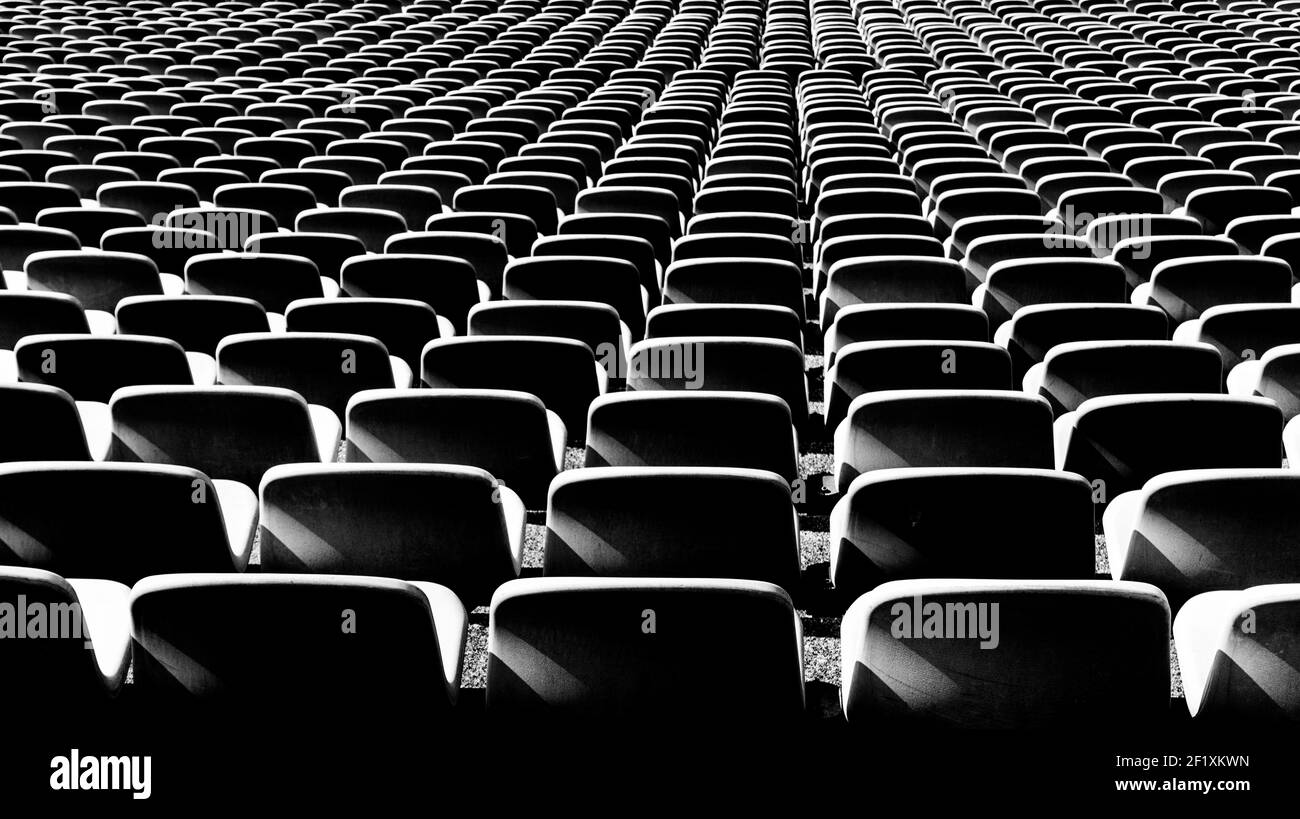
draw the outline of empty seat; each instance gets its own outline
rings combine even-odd
[[[43,569],[67,576],[90,576],[130,584],[150,574],[186,571],[243,572],[252,549],[256,502],[249,488],[227,481],[213,481],[201,472],[187,467],[104,463],[30,462],[0,465],[0,514],[5,534],[0,540],[0,563]]]
[[[33,461],[88,461],[91,457],[81,420],[71,396],[58,388],[35,384],[0,384],[0,408],[6,420],[4,433],[0,437],[0,462]]]
[[[115,252],[80,251],[51,251],[35,253],[27,258],[24,266],[29,290],[65,293],[75,297],[85,309],[112,313],[121,299],[132,296],[161,295],[164,291],[164,283],[154,262],[149,258],[135,254]]]
[[[633,345],[629,359],[628,390],[723,390],[774,394],[788,405],[795,428],[806,432],[809,421],[809,404],[803,351],[790,342],[772,339],[720,336],[706,337],[671,337],[646,340]]]
[[[391,355],[401,360],[412,373],[418,369],[421,352],[427,341],[455,333],[449,321],[439,319],[431,306],[421,301],[404,299],[340,298],[299,299],[291,302],[285,315],[286,329],[291,333],[309,332],[354,334],[373,337],[381,342]],[[400,388],[410,383],[399,383]]]
[[[1162,473],[1148,480],[1142,487],[1114,497],[1103,519],[1112,576],[1118,580],[1133,580],[1155,584],[1165,593],[1175,611],[1194,595],[1212,591],[1245,589],[1259,584],[1300,582],[1300,559],[1286,533],[1293,528],[1297,494],[1300,490],[1300,472],[1278,469],[1200,469]]]
[[[838,311],[834,323],[826,330],[823,347],[827,368],[833,363],[838,351],[848,344],[863,341],[882,341],[912,339],[946,339],[981,342],[990,339],[987,317],[982,311],[970,305],[948,304],[929,304],[883,303],[854,305]]]
[[[1121,493],[1140,488],[1147,480],[1161,473],[1178,470],[1241,467],[1274,468],[1280,466],[1282,427],[1281,411],[1270,401],[1260,398],[1198,394],[1139,394],[1093,398],[1083,402],[1076,410],[1063,414],[1056,422],[1056,467],[1084,475],[1093,485],[1100,505]]]
[[[627,371],[626,356],[630,333],[614,308],[607,304],[591,301],[527,300],[523,301],[496,301],[482,302],[470,310],[467,324],[468,334],[472,336],[547,336],[571,339],[584,343],[592,350],[598,363],[605,371],[611,388],[623,386]]]
[[[1300,585],[1292,583],[1278,583],[1231,591],[1215,591],[1195,596],[1182,607],[1174,621],[1173,631],[1188,710],[1196,722],[1235,727],[1292,725],[1300,713],[1300,701],[1292,671],[1296,667],[1295,642]]]
[[[281,387],[295,391],[310,403],[326,407],[342,418],[352,395],[361,390],[410,386],[412,371],[401,359],[390,356],[382,343],[371,336],[341,333],[312,332],[272,333],[241,334],[226,337],[216,349],[217,382],[224,385]]]
[[[881,256],[852,258],[839,261],[831,269],[826,288],[821,297],[820,310],[820,324],[824,331],[832,325],[839,310],[858,304],[923,302],[930,303],[967,303],[965,275],[961,265],[953,260],[920,256]]]
[[[903,390],[868,393],[854,399],[834,433],[835,475],[840,491],[846,491],[857,475],[879,469],[938,466],[1052,468],[1052,413],[1044,398],[1006,391]]]
[[[150,223],[157,223],[162,215],[183,208],[196,208],[201,205],[197,193],[187,186],[173,183],[147,182],[112,182],[100,186],[95,197],[100,206],[126,209],[137,213]]]
[[[354,713],[446,714],[458,697],[467,621],[465,609],[451,590],[436,584],[374,578],[298,575],[247,575],[182,574],[147,578],[132,589],[130,615],[135,651],[135,684],[152,698],[167,702],[192,699],[233,707],[231,713],[265,702],[268,689],[294,692],[293,704],[280,708],[281,718],[315,719],[325,707],[338,718]],[[213,618],[212,611],[239,611],[238,619]],[[339,705],[336,684],[349,692],[346,705]],[[327,687],[319,684],[324,677],[333,681]]]
[[[750,336],[785,340],[803,348],[803,322],[799,314],[789,307],[767,304],[724,304],[668,304],[653,308],[647,318],[647,337],[688,336]]]
[[[490,715],[511,718],[561,716],[566,719],[668,720],[698,726],[702,722],[760,721],[765,726],[797,718],[805,708],[800,624],[788,595],[778,587],[757,581],[547,577],[511,581],[493,595],[490,617],[486,703]],[[708,623],[711,640],[686,624]]]
[[[547,506],[547,529],[543,570],[547,576],[710,577],[760,580],[793,589],[799,577],[798,529],[788,482],[776,474],[757,470],[714,467],[637,467],[589,468],[567,472],[552,483]]]
[[[123,334],[161,337],[174,341],[188,352],[195,352],[214,357],[218,345],[226,336],[241,333],[269,332],[271,328],[265,308],[251,299],[224,296],[130,296],[119,300],[115,313],[118,331]]]
[[[1291,267],[1283,261],[1266,257],[1202,256],[1164,261],[1156,267],[1149,284],[1134,290],[1133,302],[1159,305],[1176,324],[1199,318],[1204,311],[1217,305],[1257,302],[1289,302],[1292,280]]]
[[[771,471],[792,483],[798,478],[797,447],[789,410],[784,401],[770,394],[704,390],[690,391],[617,393],[600,397],[592,403],[588,422],[585,467],[695,466],[744,468]]]
[[[1042,469],[940,467],[877,470],[857,477],[832,511],[830,526],[830,577],[837,590],[856,597],[889,580],[931,577],[1092,579],[1095,565],[1094,521],[1091,487],[1080,476]]]
[[[310,407],[301,396],[289,390],[265,387],[149,387],[127,387],[116,393],[110,405],[112,437],[106,460],[185,465],[199,470],[215,480],[230,479],[255,489],[266,470],[275,464],[334,461],[341,432],[340,420],[324,407]]]
[[[515,260],[509,264],[504,272],[503,293],[508,300],[583,300],[608,304],[616,309],[620,318],[628,327],[633,339],[640,339],[644,333],[647,296],[640,283],[640,274],[635,265],[622,259],[596,256],[548,256]]]
[[[402,216],[395,211],[355,207],[319,208],[304,211],[298,215],[294,225],[295,231],[309,233],[331,233],[354,237],[360,240],[367,251],[375,253],[382,252],[389,238],[405,232],[408,226]]]
[[[259,540],[263,571],[366,575],[440,581],[468,601],[486,601],[498,584],[518,576],[522,560],[525,511],[517,495],[481,469],[456,465],[404,464],[295,465],[273,466],[263,478],[260,489]]]
[[[802,286],[802,277],[799,267],[791,261],[768,258],[723,257],[674,261],[665,272],[663,298],[665,304],[692,303],[747,303],[772,304],[789,308],[802,318],[805,307]]]
[[[1231,221],[1239,217],[1272,214],[1289,214],[1293,205],[1291,196],[1285,189],[1259,186],[1227,186],[1199,188],[1186,196],[1185,213],[1199,220],[1207,233],[1224,233]]]
[[[105,579],[65,579],[54,573],[36,568],[7,567],[0,570],[0,597],[13,611],[14,601],[25,601],[28,610],[49,611],[52,623],[41,622],[47,639],[7,639],[0,643],[5,665],[12,670],[0,684],[0,697],[43,715],[54,713],[78,715],[90,712],[122,691],[131,662],[131,641],[128,585]],[[15,632],[18,623],[9,626],[9,635],[26,636],[26,632]]]
[[[841,702],[848,723],[999,729],[1155,725],[1167,717],[1169,706],[1169,608],[1159,589],[1142,583],[1081,580],[1034,581],[917,579],[889,582],[860,597],[845,614],[841,629],[842,665]]]
[[[51,334],[90,333],[91,329],[88,318],[80,303],[70,295],[56,292],[0,291],[0,380],[13,381],[16,377],[11,351],[24,336],[39,334]]]
[[[1131,393],[1221,393],[1221,364],[1217,351],[1208,344],[1159,341],[1082,341],[1059,344],[1050,349],[1042,363],[1030,368],[1024,380],[1025,391],[1046,397],[1057,415],[1076,409],[1087,399],[1101,396]]]
[[[424,384],[436,388],[510,389],[533,394],[561,418],[570,436],[576,438],[585,433],[585,424],[589,402],[605,391],[606,368],[596,361],[592,350],[584,343],[569,339],[521,336],[475,336],[434,340],[427,345],[422,356],[421,378]]]
[[[107,252],[134,253],[152,259],[160,273],[183,277],[186,263],[193,257],[211,252],[219,246],[219,238],[210,232],[152,226],[109,229],[101,236],[100,247]]]
[[[186,293],[204,296],[231,296],[253,299],[267,311],[283,314],[291,301],[301,298],[317,298],[338,292],[331,280],[321,276],[315,264],[306,257],[277,253],[264,252],[253,254],[202,253],[186,261],[184,270]]]
[[[315,264],[319,275],[336,283],[340,281],[342,266],[349,258],[366,255],[366,248],[359,238],[348,235],[329,233],[281,232],[255,235],[248,237],[244,250],[253,253],[272,253],[303,257]]]
[[[1242,365],[1242,371],[1236,376],[1236,380],[1249,382],[1253,375],[1247,375],[1271,349],[1300,342],[1300,304],[1246,304],[1216,305],[1203,312],[1200,318],[1180,324],[1175,337],[1181,340],[1204,342],[1213,345],[1220,354],[1230,391],[1232,392],[1233,370]]]
[[[562,469],[567,433],[559,417],[545,408],[536,396],[509,390],[464,390],[371,390],[355,394],[347,406],[345,460],[351,463],[412,463],[463,464],[485,470],[500,483],[513,489],[530,509],[543,509],[550,480]]]
[[[996,345],[983,341],[966,342],[951,340],[858,341],[840,348],[833,363],[826,372],[826,425],[833,429],[845,416],[849,405],[857,396],[874,391],[907,389],[988,390],[1013,389],[1010,357],[1006,350]]]
[[[977,288],[971,301],[985,310],[994,331],[1023,307],[1035,304],[1084,303],[1123,303],[1125,294],[1125,270],[1115,262],[1102,259],[1032,257],[999,261],[988,268],[985,282]]]
[[[175,342],[165,339],[143,336],[64,334],[28,335],[14,347],[20,381],[59,387],[79,401],[108,402],[116,389],[126,386],[150,384],[173,385],[193,385],[195,376],[184,350]]]
[[[25,225],[0,225],[0,271],[19,271],[23,269],[26,258],[35,253],[45,251],[79,251],[82,246],[78,236],[68,230],[44,227],[33,227]]]

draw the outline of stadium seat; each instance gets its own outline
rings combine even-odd
[[[517,495],[480,468],[456,465],[406,464],[287,464],[269,468],[260,485],[259,543],[263,572],[379,576],[438,582],[451,588],[465,601],[486,601],[498,584],[518,576],[522,560],[525,510]]]
[[[1208,344],[1161,341],[1083,341],[1058,344],[1049,350],[1043,362],[1030,368],[1023,383],[1026,392],[1041,395],[1048,400],[1057,416],[1073,410],[1089,398],[1130,393],[1205,393],[1216,394],[1221,392],[1221,363],[1217,351]]]
[[[1185,602],[1174,621],[1173,630],[1188,710],[1197,723],[1256,728],[1293,724],[1300,712],[1292,671],[1295,667],[1296,601],[1300,590],[1295,583],[1277,583],[1236,590],[1213,591],[1198,595]]]
[[[489,716],[512,719],[562,717],[569,721],[599,719],[672,721],[680,724],[761,722],[766,726],[799,718],[805,706],[800,624],[787,594],[778,587],[758,581],[728,580],[546,577],[516,580],[499,587],[492,599],[489,632],[486,705]],[[714,639],[703,639],[688,623],[709,623]]]
[[[636,467],[592,467],[566,472],[551,483],[547,506],[547,526],[543,572],[547,576],[738,578],[765,581],[786,588],[795,588],[799,577],[798,528],[788,482],[776,474],[758,470],[715,467]],[[662,515],[663,509],[673,509],[673,515]]]
[[[38,568],[6,567],[0,570],[0,600],[21,601],[52,613],[55,622],[45,624],[47,639],[5,639],[0,646],[6,666],[23,671],[7,675],[0,685],[0,697],[46,715],[61,710],[64,714],[83,715],[118,695],[125,684],[131,662],[130,587],[107,579],[64,579],[57,574]]]
[[[195,468],[214,479],[230,479],[256,489],[264,472],[275,464],[334,461],[342,431],[339,419],[325,407],[309,407],[300,395],[285,389],[265,387],[148,387],[126,387],[115,393],[110,404],[111,440],[106,460],[184,465]]]
[[[1060,416],[1055,423],[1056,467],[1081,474],[1093,484],[1100,506],[1124,492],[1139,489],[1147,480],[1162,473],[1185,469],[1242,468],[1275,468],[1281,465],[1282,414],[1277,405],[1267,399],[1220,395],[1167,393],[1108,396],[1085,400],[1077,409]]]
[[[529,509],[544,509],[547,489],[553,477],[562,469],[567,432],[559,417],[546,409],[535,395],[510,390],[393,390],[365,390],[354,395],[347,406],[345,460],[350,463],[459,464],[480,468],[519,494]]]
[[[1050,406],[1044,398],[1006,391],[892,390],[862,394],[850,403],[845,419],[836,427],[834,435],[835,476],[840,492],[846,492],[856,476],[873,470],[909,467],[989,467],[1052,468],[1052,416]]]
[[[1283,533],[1287,531],[1293,493],[1300,489],[1295,471],[1278,469],[1199,469],[1161,473],[1148,480],[1142,487],[1115,497],[1105,511],[1104,524],[1112,575],[1115,579],[1148,582],[1161,588],[1175,611],[1191,597],[1205,592],[1243,589],[1262,584],[1296,582],[1300,577],[1300,564]]]
[[[0,464],[0,514],[6,534],[0,541],[0,563],[42,569],[66,576],[86,576],[111,580],[129,585],[148,575],[184,571],[239,572],[246,568],[253,543],[256,502],[250,489],[231,481],[213,481],[199,471],[185,467],[132,464],[53,462]],[[69,503],[75,503],[76,514],[68,514]]]
[[[547,408],[557,413],[572,437],[584,432],[587,407],[594,398],[604,392],[606,371],[595,359],[593,351],[581,342],[566,339],[522,336],[477,336],[468,338],[438,339],[427,344],[422,357],[421,378],[424,384],[436,388],[476,388],[517,390],[538,396]]]
[[[173,705],[197,700],[236,711],[265,702],[268,689],[294,692],[293,702],[281,705],[281,718],[316,719],[326,706],[334,715],[386,713],[445,716],[458,698],[467,624],[465,608],[450,590],[437,584],[376,578],[317,575],[250,575],[178,574],[149,577],[136,584],[130,596],[130,619],[135,661],[135,684],[155,702]],[[212,611],[239,611],[238,619],[213,618]],[[339,704],[337,686],[349,693]],[[319,684],[323,675],[332,681],[327,687]]]
[[[1067,726],[1091,730],[1101,725],[1123,728],[1154,725],[1167,716],[1170,704],[1170,610],[1161,592],[1151,585],[1121,581],[920,579],[886,582],[859,598],[845,614],[841,630],[842,672],[841,701],[848,724],[977,729],[1039,729]]]
[[[390,356],[386,347],[375,337],[343,333],[311,332],[271,333],[229,335],[219,344],[216,353],[217,383],[225,385],[281,387],[295,391],[311,403],[326,407],[342,419],[351,395],[362,390],[411,386],[412,370],[401,358]]]
[[[1093,508],[1091,487],[1078,475],[1042,469],[937,467],[876,470],[856,477],[831,514],[830,577],[836,589],[855,598],[886,581],[927,577],[1092,579],[1094,572]]]
[[[838,349],[834,364],[827,369],[824,387],[826,396],[826,425],[832,429],[843,420],[852,401],[860,395],[881,390],[935,389],[956,390],[1012,390],[1010,357],[1005,349],[987,342],[937,341],[904,340],[855,342]]]

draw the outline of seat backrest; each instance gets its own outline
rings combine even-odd
[[[25,336],[39,334],[61,334],[90,333],[90,328],[82,306],[73,296],[58,292],[28,292],[0,291],[0,349],[11,350]]]
[[[355,298],[303,299],[291,303],[286,313],[286,327],[289,333],[337,333],[368,336],[377,339],[391,355],[401,358],[414,370],[418,368],[421,351],[427,342],[441,336],[436,313],[430,305],[422,301],[386,298]]]
[[[1155,725],[1167,718],[1170,699],[1169,608],[1160,590],[1146,584],[1113,581],[903,580],[883,584],[858,599],[845,614],[842,627],[842,704],[849,723],[933,725],[980,729]],[[899,691],[915,691],[917,696],[899,697]]]
[[[486,701],[489,713],[496,715],[633,720],[711,721],[760,720],[765,725],[799,716],[804,706],[800,628],[788,595],[777,586],[756,581],[605,578],[537,578],[510,582],[497,590],[491,605]],[[713,639],[701,639],[700,631],[688,625],[708,622]],[[567,672],[557,677],[555,667]]]
[[[91,713],[107,699],[109,693],[94,650],[85,624],[89,618],[82,608],[76,590],[59,575],[39,568],[0,567],[0,600],[12,612],[20,605],[24,605],[24,620],[27,611],[48,611],[51,622],[44,622],[44,639],[5,639],[0,645],[6,666],[23,671],[4,675],[0,682],[0,699],[17,707],[45,710],[46,706],[75,714],[88,705]],[[27,636],[26,632],[16,632],[17,623],[8,628],[8,636]],[[108,639],[98,650],[111,650]]]
[[[1176,470],[1239,467],[1275,468],[1281,465],[1282,412],[1273,402],[1260,398],[1198,394],[1141,394],[1092,398],[1058,420],[1057,462],[1061,468],[1084,475],[1108,502],[1118,494],[1138,488],[1155,475]]]
[[[1217,351],[1208,344],[1161,341],[1083,341],[1063,343],[1054,347],[1046,355],[1038,393],[1051,403],[1056,414],[1074,410],[1085,400],[1099,396],[1132,393],[1221,393],[1222,365]]]
[[[797,532],[788,480],[767,471],[712,466],[636,467],[587,468],[553,482],[548,505],[548,533],[544,571],[549,575],[732,577],[766,580],[787,587],[798,579]],[[672,516],[661,515],[663,508],[674,508]]]
[[[849,595],[862,594],[889,580],[932,577],[1091,579],[1095,573],[1095,544],[1091,487],[1077,475],[1042,469],[939,467],[877,470],[857,477],[831,516],[830,576],[837,590]]]
[[[131,385],[188,385],[194,382],[184,350],[171,340],[145,336],[107,336],[80,334],[28,335],[15,346],[19,380],[59,387],[80,401],[108,402],[115,390]]]
[[[950,466],[1052,468],[1052,411],[1044,398],[1008,391],[899,390],[867,393],[854,399],[834,435],[839,487],[844,491],[858,474],[885,468]]]
[[[597,359],[590,348],[582,342],[569,339],[528,336],[474,336],[435,340],[427,345],[422,356],[421,377],[424,383],[433,388],[476,388],[517,390],[535,395],[562,419],[572,438],[584,433],[588,406],[601,390],[596,370]]]
[[[1242,727],[1293,724],[1300,714],[1300,702],[1290,681],[1290,671],[1296,667],[1296,636],[1300,631],[1300,583],[1277,583],[1236,591],[1214,591],[1193,597],[1179,612],[1173,628],[1189,711],[1198,724]]]
[[[37,384],[0,384],[0,402],[6,426],[6,433],[0,437],[0,462],[31,461],[87,461],[91,460],[81,420],[72,397],[58,388]]]
[[[341,418],[352,395],[361,390],[396,386],[387,349],[375,337],[344,333],[297,332],[293,333],[254,333],[229,336],[217,347],[217,382],[224,385],[281,387],[295,391],[310,403],[327,407]]]
[[[122,298],[140,295],[161,295],[163,291],[157,265],[147,257],[131,253],[78,250],[34,253],[27,258],[24,268],[30,290],[64,293],[74,296],[85,309],[112,312]]]
[[[216,489],[203,473],[187,467],[125,464],[43,462],[0,465],[0,515],[5,533],[0,539],[0,563],[40,568],[65,576],[110,579],[130,585],[145,576],[169,572],[242,570],[247,554],[238,563],[231,555]]]
[[[493,476],[481,469],[457,465],[401,464],[297,464],[272,467],[263,478],[260,490],[259,538],[263,571],[378,576],[437,582],[450,587],[466,600],[485,600],[497,585],[518,575],[507,530],[509,523]]]
[[[270,331],[266,311],[252,299],[223,296],[130,296],[119,301],[115,312],[119,333],[160,337],[174,341],[188,352],[197,352],[213,356],[221,340],[231,334]]]
[[[243,706],[266,702],[268,691],[293,692],[294,708],[328,707],[338,713],[337,690],[320,683],[328,677],[349,691],[347,712],[386,711],[446,713],[452,704],[442,660],[440,641],[463,642],[462,634],[438,634],[430,607],[449,604],[441,590],[389,579],[294,575],[255,575],[231,576],[194,574],[151,577],[134,586],[131,609],[137,685],[153,697],[172,701],[194,699]],[[213,617],[213,611],[240,611],[238,618]],[[358,627],[346,627],[349,614]]]
[[[320,457],[308,408],[302,397],[286,389],[225,386],[217,387],[129,387],[118,392],[111,403],[112,437],[107,460],[116,461],[190,465],[212,478],[236,480],[255,489],[268,467],[279,463],[318,462]]]

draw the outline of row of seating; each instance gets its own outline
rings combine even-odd
[[[186,467],[44,461],[0,466],[1,563],[130,583],[159,572],[245,572],[255,541],[260,547],[260,571],[370,575],[437,580],[471,602],[485,602],[498,585],[521,574],[524,546],[525,507],[516,493],[483,470],[455,465],[289,465],[270,468],[257,491]],[[1039,469],[947,468],[884,469],[858,478],[830,515],[830,579],[839,591],[855,596],[893,579],[934,577],[1094,578],[1094,490],[1078,475]],[[799,525],[786,483],[775,473],[752,469],[685,467],[601,467],[569,471],[550,484],[541,570],[547,576],[715,577],[763,580],[800,593]],[[1300,487],[1296,473],[1278,469],[1204,469],[1164,473],[1115,498],[1102,517],[1112,574],[1116,580],[1138,580],[1159,586],[1175,609],[1194,594],[1296,578],[1300,569],[1289,543],[1291,500]],[[58,513],[76,498],[74,515]]]
[[[150,576],[131,587],[107,580],[69,580],[36,568],[0,570],[0,589],[27,608],[9,622],[23,637],[5,647],[30,672],[4,682],[30,700],[72,696],[80,707],[119,693],[133,659],[135,697],[243,706],[293,694],[294,708],[309,710],[347,695],[343,713],[397,710],[426,717],[444,714],[457,704],[467,630],[467,612],[452,592],[439,584],[378,578],[287,574],[245,575],[183,574]],[[1084,581],[1036,582],[917,580],[886,583],[858,599],[844,617],[841,701],[850,725],[937,724],[986,729],[1072,724],[1153,724],[1169,717],[1169,612],[1163,594],[1144,583]],[[539,578],[509,581],[493,594],[489,624],[486,708],[492,716],[761,720],[767,725],[799,718],[806,710],[800,622],[786,593],[769,583],[742,580],[594,579]],[[1300,595],[1296,585],[1273,585],[1194,596],[1173,621],[1191,715],[1208,723],[1294,718],[1299,707],[1288,660]],[[708,623],[708,639],[696,627]]]

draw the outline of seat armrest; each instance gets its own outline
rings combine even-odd
[[[557,473],[563,470],[568,434],[566,426],[558,414],[550,410],[546,410],[547,421],[555,467]]]
[[[67,579],[75,592],[81,612],[83,635],[89,647],[93,648],[95,659],[107,690],[114,695],[119,691],[125,682],[131,658],[130,588],[116,581],[97,579]]]
[[[1235,617],[1241,605],[1239,591],[1213,591],[1194,596],[1182,606],[1173,623],[1173,635],[1187,706],[1191,716],[1195,717],[1203,704],[1214,661],[1221,647],[1226,643],[1235,624]]]
[[[333,463],[337,458],[339,444],[341,440],[342,426],[337,416],[333,411],[326,407],[310,403],[309,408],[312,425],[315,432],[319,455],[322,462],[327,463]]]
[[[1257,359],[1253,359],[1240,362],[1229,371],[1226,380],[1227,392],[1232,395],[1247,396],[1253,396],[1260,385],[1263,369],[1263,362]]]
[[[389,356],[393,379],[394,386],[400,388],[409,388],[412,384],[413,371],[409,364],[398,356]]]
[[[210,479],[218,499],[233,563],[237,571],[242,572],[246,570],[251,553],[256,531],[259,510],[257,493],[243,483],[224,479]]]
[[[160,278],[163,294],[167,296],[175,296],[184,295],[186,291],[185,284],[185,279],[181,276],[169,273],[160,273]]]
[[[212,386],[216,383],[217,367],[215,359],[211,356],[204,353],[194,352],[185,352],[189,365],[193,383],[197,386]]]
[[[457,333],[455,326],[447,317],[440,314],[436,316],[436,320],[439,331],[439,338],[448,338],[455,337]]]
[[[1129,550],[1144,504],[1145,493],[1139,489],[1122,493],[1112,499],[1103,513],[1103,532],[1105,537],[1111,575],[1114,580],[1122,580]]]
[[[526,508],[518,494],[504,484],[498,482],[495,487],[503,513],[511,552],[511,557],[515,573],[517,576],[521,572],[525,539],[527,516]]]
[[[106,311],[89,309],[84,311],[92,335],[113,335],[117,333],[117,322],[114,314]]]
[[[110,447],[112,438],[112,419],[108,403],[89,401],[77,401],[75,403],[81,422],[90,455],[96,461],[106,460]]]
[[[1053,424],[1053,435],[1055,459],[1055,468],[1059,470],[1063,469],[1069,445],[1077,418],[1077,411],[1070,411],[1061,415]]]
[[[449,588],[431,582],[411,581],[427,598],[439,646],[449,702],[455,704],[458,697],[463,669],[463,663],[468,627],[468,616],[465,607],[456,595]]]

